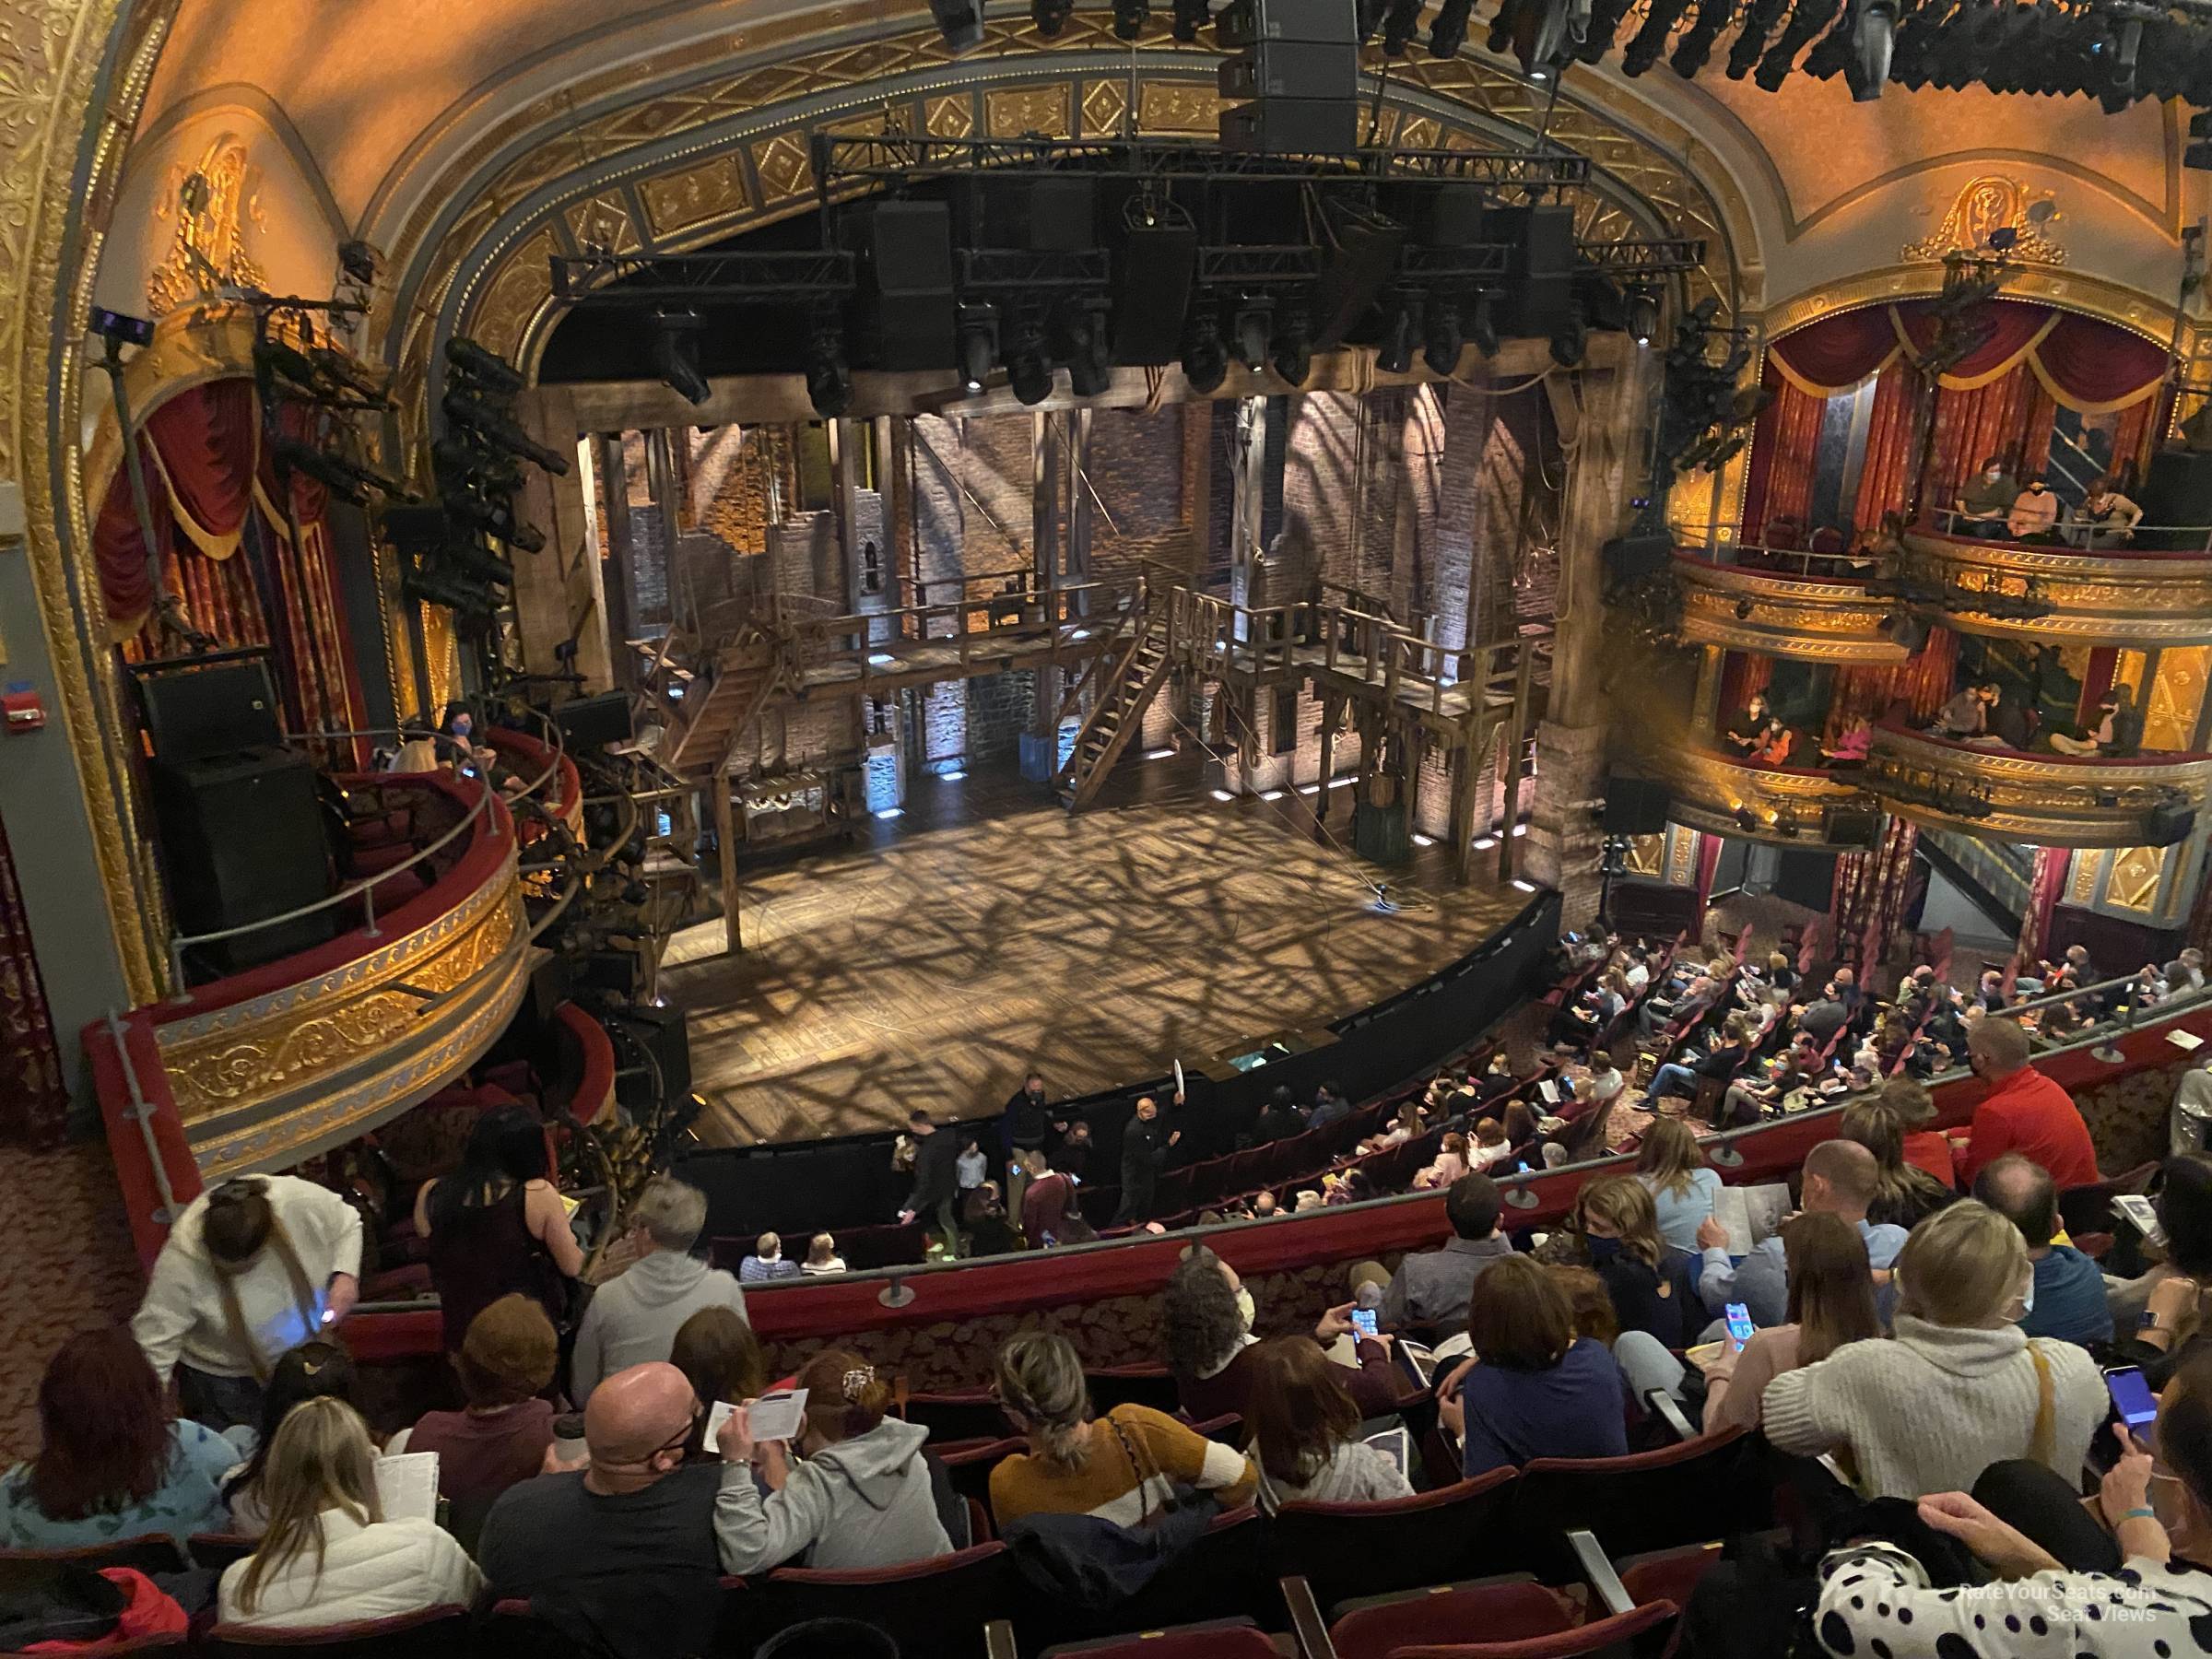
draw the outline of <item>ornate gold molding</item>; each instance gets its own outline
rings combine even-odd
[[[1873,799],[1849,774],[1803,771],[1785,771],[1745,765],[1715,754],[1676,747],[1649,755],[1646,761],[1666,780],[1673,795],[1668,817],[1677,823],[1735,838],[1808,846],[1826,846],[1824,814],[1832,806],[1872,806]],[[1752,821],[1748,828],[1738,814],[1747,809]]]
[[[2049,614],[2032,618],[1994,617],[1968,608],[1954,597],[1931,610],[1948,627],[1970,633],[2107,645],[2184,644],[2212,641],[2212,554],[2095,554],[1912,533],[1905,535],[1906,568],[1959,594],[1985,593],[2018,597],[2031,592],[2053,607]]]
[[[2080,272],[2029,266],[2006,279],[2003,297],[2036,301],[2101,318],[2164,345],[2171,340],[2177,315],[2171,304],[2103,278]],[[1829,314],[1863,306],[1932,296],[1942,288],[1943,266],[1925,263],[1876,268],[1821,285],[1768,306],[1763,320],[1768,337],[1777,336]],[[2196,323],[2183,317],[2183,356],[2193,355],[2197,338]]]
[[[2201,810],[2212,782],[2212,759],[2174,757],[2128,763],[2108,760],[2070,761],[2065,759],[1983,750],[1887,727],[1877,729],[1864,774],[1865,785],[1889,809],[1912,819],[1995,840],[2075,847],[2124,847],[2146,842],[2145,813],[2164,798]],[[1980,816],[1953,809],[1961,791],[1976,792],[1990,808]]]
[[[1902,246],[1899,256],[1907,262],[1941,262],[1953,252],[1972,253],[1987,249],[1991,231],[2001,229],[2012,231],[2017,239],[2008,256],[2018,262],[2063,266],[2067,262],[2066,251],[2043,234],[2041,226],[2054,219],[2053,193],[1997,175],[1976,177],[1963,188],[1938,229],[1927,237]],[[2045,209],[2040,221],[2034,214],[2038,206]]]
[[[1720,564],[1680,553],[1673,565],[1682,594],[1681,633],[1688,641],[1806,661],[1895,665],[1910,654],[1882,629],[1892,606],[1868,594],[1864,583],[1800,580]]]

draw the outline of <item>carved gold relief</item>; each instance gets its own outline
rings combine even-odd
[[[2095,555],[1910,534],[1904,538],[1913,572],[1961,594],[1994,592],[2018,596],[2031,590],[2053,609],[2039,617],[1991,617],[1955,598],[1943,607],[1947,625],[1972,633],[2018,636],[2053,643],[2079,639],[2093,644],[2177,644],[2212,641],[2212,559],[2176,555]]]
[[[550,258],[559,249],[550,229],[534,234],[500,269],[472,312],[470,335],[493,353],[513,360],[531,321],[550,300]]]
[[[2063,265],[2068,254],[2046,235],[2043,228],[2058,219],[2053,193],[1997,175],[1974,179],[1965,186],[1934,234],[1904,245],[1899,256],[1905,261],[1941,261],[1952,253],[1988,251],[1992,231],[2008,229],[2016,239],[2006,257],[2015,262]]]
[[[984,95],[985,128],[988,135],[994,138],[1014,138],[1034,134],[1053,137],[1070,136],[1069,89],[1064,83],[1045,87],[987,90]]]
[[[929,136],[949,139],[966,138],[974,132],[975,121],[972,95],[962,92],[932,97],[924,101],[925,130]]]
[[[211,141],[194,164],[174,166],[154,207],[156,218],[177,223],[170,251],[148,276],[147,303],[155,318],[216,293],[225,286],[263,288],[266,278],[246,251],[245,226],[266,224],[244,139],[226,132]]]
[[[806,146],[796,135],[783,134],[753,147],[754,169],[760,181],[764,199],[771,203],[794,197],[812,189],[813,181],[811,163]]]
[[[1667,832],[1668,859],[1666,879],[1673,885],[1688,885],[1693,877],[1700,840],[1699,831],[1671,826]]]
[[[643,244],[632,219],[629,206],[618,193],[601,193],[571,206],[564,215],[571,238],[579,249],[605,250],[618,253],[631,253],[640,251]]]
[[[2146,747],[2183,750],[2193,749],[2206,694],[2208,666],[2212,666],[2212,646],[2169,646],[2160,653],[2146,711],[2143,743]]]
[[[1682,593],[1681,633],[1690,641],[1760,652],[1799,660],[1878,664],[1903,662],[1909,653],[1884,631],[1889,603],[1868,596],[1864,584],[1792,580],[1683,557],[1674,566]]]
[[[2165,800],[2201,809],[2212,781],[2212,760],[2146,758],[2138,762],[2077,761],[1947,745],[1911,732],[1877,727],[1863,776],[1865,786],[1895,811],[1920,822],[1934,822],[1987,837],[2055,846],[2123,848],[2143,841],[2147,812]],[[1970,795],[1981,803],[1977,811],[1959,810]]]
[[[2105,890],[2105,902],[2112,908],[2146,914],[2155,911],[2169,847],[2131,846],[2115,851]]]
[[[1624,869],[1627,875],[1664,879],[1664,851],[1666,838],[1662,832],[1629,837]]]
[[[2086,907],[2095,903],[2099,877],[2105,854],[2103,849],[2084,849],[2074,853],[2068,873],[2065,900],[2068,904]]]
[[[1138,92],[1138,124],[1142,131],[1161,135],[1218,134],[1222,101],[1216,88],[1206,81],[1155,79],[1143,81]]]
[[[1090,80],[1084,85],[1080,104],[1083,135],[1093,137],[1121,135],[1130,109],[1126,82],[1118,78]]]
[[[639,188],[653,232],[656,238],[742,210],[750,205],[744,180],[733,158],[723,156],[677,172],[647,178]]]

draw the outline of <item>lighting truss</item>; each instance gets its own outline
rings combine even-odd
[[[959,250],[960,272],[958,286],[961,291],[1019,292],[1032,290],[1102,290],[1111,283],[1111,255],[1103,249],[1061,252],[990,248],[973,248]]]
[[[847,251],[824,250],[809,252],[746,252],[681,254],[618,254],[606,253],[551,256],[553,296],[579,304],[609,303],[637,305],[712,300],[738,295],[758,300],[806,299],[849,294],[855,288],[854,255]]]
[[[1613,278],[1678,274],[1696,269],[1704,265],[1706,251],[1702,240],[1676,238],[1578,243],[1578,268],[1593,268]]]
[[[1236,245],[1200,248],[1195,280],[1200,288],[1231,286],[1245,288],[1311,285],[1322,268],[1321,250],[1308,245]]]

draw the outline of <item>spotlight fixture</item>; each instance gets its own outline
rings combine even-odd
[[[1447,301],[1432,305],[1429,312],[1424,331],[1423,361],[1432,373],[1447,378],[1455,372],[1463,351],[1464,337],[1457,304]],[[1478,296],[1477,305],[1479,312],[1484,300]]]
[[[981,43],[982,37],[981,0],[929,0],[930,9],[940,34],[954,52],[968,50]]]
[[[1491,294],[1487,289],[1476,294],[1467,321],[1467,335],[1486,359],[1495,358],[1500,350],[1500,338],[1493,316]]]
[[[958,355],[962,385],[971,395],[982,391],[998,355],[999,329],[997,309],[994,304],[962,302],[958,309]]]
[[[1094,397],[1104,394],[1112,384],[1112,366],[1107,323],[1108,302],[1099,298],[1075,300],[1063,307],[1055,321],[1055,354],[1068,363],[1071,389],[1079,397]]]
[[[1421,300],[1415,296],[1406,296],[1401,299],[1393,312],[1377,348],[1376,368],[1384,373],[1402,374],[1410,371],[1415,345],[1424,335]]]
[[[1737,807],[1732,816],[1739,828],[1747,832],[1755,832],[1759,827],[1759,819],[1754,810],[1746,804]]]
[[[1569,308],[1567,313],[1551,336],[1550,354],[1554,361],[1563,368],[1571,369],[1580,365],[1585,353],[1587,327],[1579,300]]]
[[[1629,288],[1624,300],[1624,317],[1626,330],[1638,346],[1648,346],[1660,329],[1660,307],[1657,296],[1650,288],[1639,285]]]
[[[1181,357],[1184,379],[1194,392],[1210,394],[1226,378],[1229,359],[1215,316],[1202,312],[1192,317],[1182,346]]]
[[[1277,374],[1292,387],[1302,386],[1311,374],[1312,352],[1308,322],[1302,311],[1293,308],[1285,312],[1272,339],[1269,359]]]
[[[812,332],[806,378],[809,400],[818,416],[826,419],[843,416],[852,404],[852,384],[844,356],[841,332],[833,319],[818,319]]]
[[[1072,15],[1073,0],[1031,0],[1030,12],[1033,23],[1040,36],[1048,39],[1057,38]]]
[[[703,324],[696,312],[662,310],[655,312],[653,352],[656,371],[662,380],[694,406],[706,404],[712,394],[700,365],[699,337]]]
[[[1150,19],[1150,0],[1113,0],[1112,11],[1113,17],[1112,29],[1116,37],[1127,42],[1137,39]]]
[[[1274,300],[1266,296],[1245,296],[1239,300],[1233,317],[1231,347],[1238,360],[1254,371],[1266,364],[1273,321]]]
[[[1005,353],[1009,384],[1019,402],[1029,406],[1041,402],[1051,394],[1053,372],[1046,352],[1042,332],[1033,319],[1025,319],[1016,329]]]
[[[1184,43],[1195,42],[1199,33],[1211,21],[1210,0],[1173,0],[1171,36],[1175,41]],[[1053,4],[1069,5],[1071,0],[1051,0]]]

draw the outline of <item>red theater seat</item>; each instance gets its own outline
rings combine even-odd
[[[217,1624],[207,1632],[199,1650],[210,1659],[267,1659],[273,1654],[298,1653],[318,1659],[446,1659],[468,1650],[472,1617],[465,1607],[448,1606],[385,1618],[348,1622],[321,1628],[269,1629]]]
[[[1277,1646],[1249,1618],[1236,1618],[1089,1641],[1063,1644],[1045,1650],[1039,1659],[1281,1659]]]

